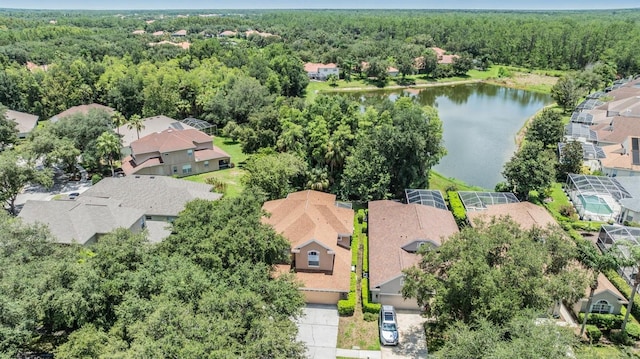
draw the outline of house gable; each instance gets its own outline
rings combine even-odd
[[[411,253],[416,253],[420,247],[426,244],[427,245],[431,245],[432,247],[436,247],[440,244],[435,241],[428,239],[416,239],[416,240],[409,242],[401,247],[404,251]]]

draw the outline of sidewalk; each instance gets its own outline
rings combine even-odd
[[[339,347],[336,351],[336,356],[339,357],[353,358],[372,359],[381,359],[381,352],[379,351],[364,350],[348,349],[340,349]]]

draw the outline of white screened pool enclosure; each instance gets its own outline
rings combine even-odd
[[[603,176],[599,176],[575,174],[569,174],[567,179],[566,188],[567,193],[576,210],[582,220],[607,222],[618,221],[622,208],[619,201],[625,198],[631,198],[629,192],[614,178]]]
[[[615,225],[603,225],[598,235],[597,244],[601,251],[605,252],[610,250],[615,245],[624,258],[628,260],[631,259],[629,248],[631,246],[636,246],[640,245],[640,228]],[[633,284],[634,274],[637,269],[633,267],[621,267],[617,269],[619,273],[632,287]]]

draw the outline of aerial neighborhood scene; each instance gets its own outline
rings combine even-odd
[[[294,1],[226,3],[223,8],[213,2],[121,1],[106,2],[7,0],[0,3],[0,196],[4,209],[0,214],[0,359],[151,358],[343,359],[348,358],[520,359],[541,358],[640,358],[640,176],[640,6],[630,1],[499,2],[492,0],[446,2],[403,0],[394,3],[329,0],[320,4]]]

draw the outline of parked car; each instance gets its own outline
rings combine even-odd
[[[69,199],[75,199],[81,194],[77,192],[72,192],[74,193],[70,193],[68,196]]]
[[[396,312],[394,307],[389,305],[382,305],[379,316],[379,329],[380,341],[382,345],[397,345],[399,341],[399,337]]]

